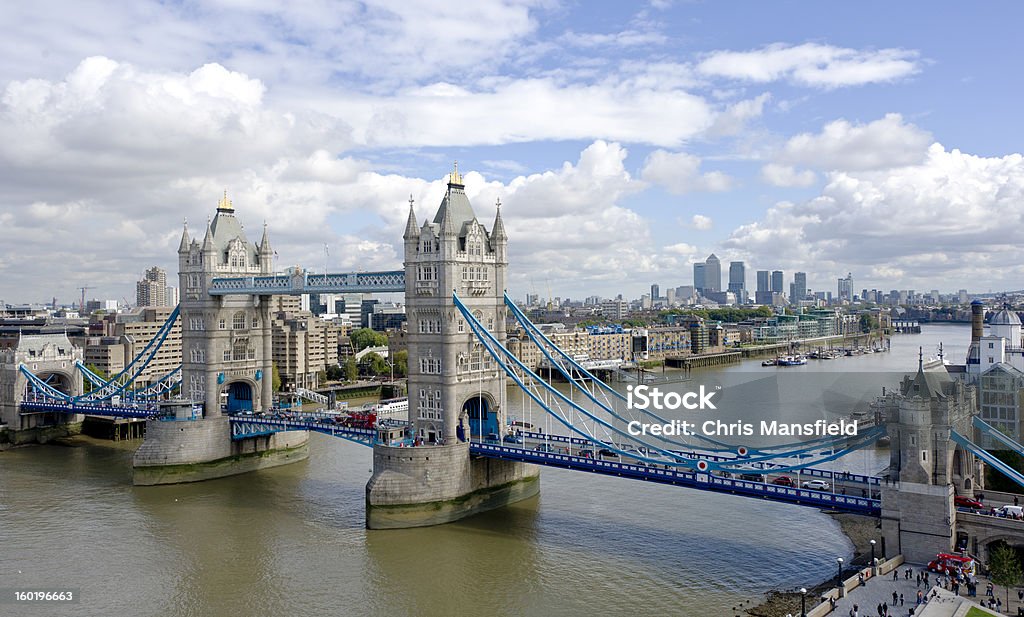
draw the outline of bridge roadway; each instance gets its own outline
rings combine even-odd
[[[747,480],[674,467],[666,468],[640,462],[632,463],[581,455],[581,451],[601,446],[587,440],[533,432],[530,437],[531,442],[559,441],[568,444],[566,453],[531,449],[526,443],[510,445],[471,440],[470,453],[480,456],[519,461],[560,468],[744,496],[874,516],[880,515],[880,500]],[[230,417],[232,428],[232,439],[241,439],[288,430],[308,430],[370,446],[375,442],[378,431],[371,429],[344,427],[333,422],[328,412],[293,419],[269,416],[235,415]],[[113,406],[86,404],[22,402],[22,413],[47,412],[133,418],[147,418],[156,416],[156,408],[144,406]],[[698,456],[719,456],[697,452]]]

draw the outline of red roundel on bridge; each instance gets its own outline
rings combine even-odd
[[[737,452],[739,456],[746,456],[748,453],[748,448],[742,446],[738,448]]]
[[[698,470],[703,471],[707,471],[709,467],[708,463],[706,461],[702,460],[697,463],[697,466]]]

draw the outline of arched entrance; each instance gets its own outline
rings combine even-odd
[[[471,437],[485,437],[490,434],[499,434],[499,428],[497,414],[491,405],[489,399],[484,396],[473,396],[466,401],[463,405],[462,410],[468,417]]]
[[[252,386],[248,383],[244,381],[238,381],[227,384],[226,389],[227,398],[226,405],[226,411],[230,414],[248,411],[253,411],[253,393]]]

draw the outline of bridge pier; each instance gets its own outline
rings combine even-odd
[[[192,420],[163,420],[152,418],[147,421],[146,438],[133,457],[133,484],[145,486],[193,482],[225,477],[300,461],[308,458],[308,431],[287,431],[239,440],[232,440],[229,418],[225,416]]]
[[[469,516],[499,508],[537,495],[540,489],[539,468],[525,463],[470,456],[468,442],[449,445],[405,448],[380,445],[374,446],[374,473],[366,487],[366,526],[370,529],[393,529],[428,526],[453,522]]]

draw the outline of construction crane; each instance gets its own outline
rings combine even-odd
[[[80,298],[79,312],[83,312],[85,308],[85,301],[86,291],[95,288],[90,286],[85,286],[78,288],[81,292],[81,300]]]

